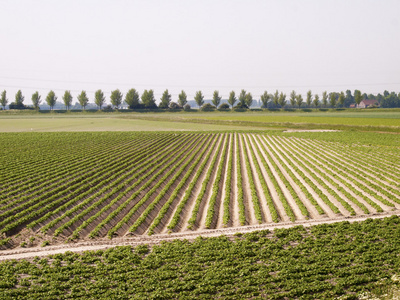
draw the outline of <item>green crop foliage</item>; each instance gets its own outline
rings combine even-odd
[[[394,274],[399,274],[400,257],[399,216],[393,216],[388,218],[374,219],[354,223],[344,222],[318,225],[307,228],[300,226],[284,229],[255,231],[230,237],[198,238],[192,241],[184,240],[177,240],[153,246],[142,245],[135,247],[123,246],[102,250],[79,253],[68,252],[30,260],[11,260],[0,262],[0,299],[77,299],[81,298],[112,299],[151,299],[155,298],[170,299],[180,298],[223,299],[251,299],[255,298],[270,299],[356,299],[358,295],[369,291],[384,290],[396,284],[392,279]]]

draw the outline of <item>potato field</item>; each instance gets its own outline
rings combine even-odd
[[[1,161],[0,170],[0,232],[3,240],[27,230],[70,240],[120,236],[162,234],[269,223],[332,219],[343,216],[368,215],[400,209],[400,156],[394,147],[359,145],[290,136],[279,133],[267,133],[149,132],[101,132],[65,133],[0,133]]]

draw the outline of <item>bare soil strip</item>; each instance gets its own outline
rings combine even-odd
[[[191,218],[191,215],[195,205],[195,201],[197,198],[201,190],[202,184],[209,169],[212,161],[212,159],[210,159],[207,163],[206,167],[204,168],[203,173],[200,177],[197,184],[192,193],[192,198],[191,196],[187,204],[187,208],[182,211],[181,221],[179,222],[177,231],[185,231],[187,228],[189,219]],[[223,141],[224,136],[222,135],[221,135],[215,146],[211,155],[211,157],[218,154],[216,152],[220,143]]]
[[[280,221],[285,222],[289,222],[290,220],[289,215],[288,217],[281,201],[280,200],[277,192],[266,170],[265,169],[257,150],[255,152],[256,157],[265,181],[270,192],[271,197],[280,219]],[[256,137],[259,137],[255,139],[256,143],[256,145],[262,153],[263,150],[260,145],[259,136]]]
[[[257,163],[260,167],[260,163],[257,159],[257,162],[254,162],[250,153],[250,151],[249,147],[252,147],[254,152],[256,152],[253,145],[250,140],[250,146],[248,143],[246,139],[245,138],[245,143],[248,154],[249,160],[251,167],[254,180],[254,183],[256,187],[257,193],[259,196],[259,201],[261,210],[264,217],[264,222],[270,223],[273,222],[271,213],[267,205],[267,200],[264,194],[264,193],[260,180],[263,180],[263,178],[259,178],[257,172],[255,168],[255,163]]]
[[[236,134],[233,134],[232,145],[230,145],[234,148],[233,151],[233,162],[232,168],[233,172],[231,186],[232,184],[232,188],[231,193],[232,191],[233,195],[230,208],[231,213],[230,216],[230,225],[234,227],[236,227],[240,226],[239,213],[239,205],[237,195],[238,195],[237,180],[237,172],[236,163],[237,159],[239,159],[236,155],[236,141],[237,137]]]
[[[177,158],[175,162],[170,166],[153,182],[151,182],[150,187],[153,192],[150,196],[148,191],[137,197],[140,202],[144,197],[148,197],[147,201],[140,206],[127,222],[125,222],[122,226],[116,233],[121,236],[128,234],[132,234],[129,231],[130,227],[140,218],[142,214],[164,188],[167,184],[174,176],[178,172],[179,168],[178,162],[181,161],[180,165],[184,165],[190,157],[185,155],[188,153],[194,152],[198,149],[202,139],[193,140],[193,144],[190,145],[189,148],[185,147],[179,154],[173,155]],[[173,171],[164,181],[159,187],[154,190],[154,186],[159,183],[159,182],[167,173]],[[179,183],[175,181],[170,188],[173,190]],[[142,229],[138,234],[143,234],[143,226]],[[146,219],[150,218],[148,215]],[[184,176],[182,174],[180,178]],[[123,218],[127,215],[125,215],[121,218]],[[120,221],[124,219],[119,219]]]
[[[303,151],[299,152],[299,150],[295,150],[299,158],[303,159],[304,161],[308,161],[314,170],[320,173],[325,174],[326,172],[323,168],[319,167],[316,163],[316,159],[311,156],[310,154]],[[329,182],[325,182],[327,186],[328,186],[334,191],[352,207],[357,215],[362,215],[363,213],[362,209],[348,198],[334,186]],[[344,189],[349,193],[349,189],[333,176],[330,174],[326,174],[332,181],[338,184]],[[364,204],[365,204],[365,201],[358,196],[353,193],[351,193],[352,196],[360,202]],[[325,163],[323,167],[329,170],[330,170],[326,165]],[[296,146],[298,145],[294,144],[296,148]]]
[[[179,205],[183,199],[191,181],[192,181],[207,156],[208,152],[213,150],[211,149],[207,149],[202,158],[198,163],[196,167],[192,172],[192,173],[188,179],[187,182],[180,191],[178,196],[171,205],[163,219],[160,223],[155,229],[154,232],[157,234],[161,234],[166,233],[169,231],[168,226],[172,220],[177,210]],[[213,142],[217,137],[213,136],[214,137],[210,137],[210,142],[209,146],[210,148]]]
[[[278,147],[284,154],[286,152],[277,146],[272,140],[268,139],[267,142],[270,146],[273,151],[274,151],[275,155],[279,157],[282,161],[300,182],[310,193],[317,202],[320,207],[326,212],[324,208],[327,208],[327,206],[318,196],[313,190],[303,179],[294,169],[287,161],[277,150]],[[326,216],[319,214],[317,210],[313,204],[308,200],[304,193],[301,189],[287,173],[285,170],[285,175],[295,190],[297,194],[306,207],[310,214],[310,218],[317,219],[325,218]],[[333,211],[331,216],[334,217]],[[321,205],[321,203],[324,204],[326,205]]]
[[[270,161],[269,161],[267,156],[263,154],[265,159],[266,160],[269,167],[280,187],[292,210],[295,216],[296,220],[304,220],[305,218],[302,213],[300,209],[295,202],[295,201],[283,182],[280,178],[278,174],[279,171],[274,168]],[[268,153],[279,167],[279,162],[277,162],[270,150],[269,150],[267,145],[266,144],[264,139],[260,142],[263,144],[265,148]],[[281,212],[278,213],[281,214]]]
[[[370,169],[366,166],[367,162],[363,162],[361,167],[355,165],[350,161],[344,160],[344,157],[340,152],[332,150],[333,149],[329,148],[329,151],[324,150],[324,156],[330,158],[330,159],[334,159],[341,163],[350,169],[357,170],[359,170],[363,172],[374,179],[377,182],[383,182],[384,184],[379,186],[383,189],[390,193],[395,197],[398,197],[389,190],[386,188],[389,187],[396,189],[400,189],[397,187],[392,185],[388,182],[378,177],[374,174],[370,173],[371,169]],[[306,144],[316,148],[321,149],[322,145],[308,141],[304,141],[305,143]],[[383,197],[386,197],[377,191],[375,191]],[[368,187],[372,189],[372,188],[368,186]],[[357,163],[360,164],[362,163]]]
[[[229,137],[225,134],[224,134],[222,142],[221,153],[218,153],[219,156],[215,163],[213,172],[210,179],[208,186],[207,191],[205,195],[206,197],[202,199],[202,203],[198,212],[198,218],[196,218],[200,221],[198,223],[197,230],[202,230],[206,228],[205,225],[210,199],[212,195],[212,188],[214,184],[218,184],[220,183],[216,183],[217,171],[220,161],[224,159],[224,154],[225,156],[224,150],[226,153],[226,149],[224,149],[224,145],[226,141]],[[194,227],[195,229],[196,227],[196,223]]]
[[[289,228],[295,226],[301,225],[306,227],[321,224],[328,224],[345,221],[354,222],[364,221],[368,219],[372,219],[388,217],[392,215],[400,215],[400,210],[370,215],[364,215],[352,217],[342,217],[330,219],[318,220],[311,220],[280,223],[266,224],[218,229],[192,232],[174,233],[167,235],[140,236],[128,238],[116,238],[111,240],[103,239],[92,241],[84,241],[76,243],[58,245],[46,247],[22,248],[0,251],[0,261],[15,259],[25,259],[32,258],[37,256],[41,257],[60,253],[71,252],[80,252],[106,249],[118,246],[135,246],[144,244],[153,245],[159,244],[164,241],[172,241],[176,239],[182,239],[193,240],[199,236],[206,237],[214,237],[222,235],[232,236],[236,233],[246,233],[259,230],[272,230],[276,228]]]
[[[385,210],[391,209],[390,207],[384,204],[371,195],[367,193],[357,186],[354,182],[364,186],[375,192],[382,197],[396,205],[395,201],[390,201],[391,199],[381,193],[360,180],[352,175],[347,173],[348,178],[338,174],[335,176],[352,185],[354,189],[358,191],[369,198],[373,198],[374,203],[375,202]],[[325,167],[332,172],[337,173],[330,167],[332,164],[325,159],[327,158],[333,159],[329,155],[325,153],[324,149],[320,149],[318,157],[322,158],[325,163]],[[345,189],[354,197],[359,201],[365,205],[370,211],[376,212],[376,209],[367,203],[362,198],[346,187],[342,187]],[[342,163],[347,165],[346,161]]]
[[[318,182],[313,179],[311,175],[307,172],[288,155],[288,151],[285,147],[278,143],[276,139],[271,138],[270,142],[271,141],[276,148],[287,154],[286,158],[310,179],[316,187],[324,193],[332,203],[336,206],[334,197],[327,192]],[[325,212],[329,218],[334,218],[338,216],[334,213],[331,209],[318,195],[314,190],[314,189],[310,187],[298,173],[294,171],[292,167],[289,167],[292,171],[301,182],[307,189],[313,197]]]
[[[290,140],[280,137],[276,139],[278,139],[280,143],[287,151],[293,162],[294,162],[293,156],[297,156],[297,159],[307,161],[311,164],[311,171],[315,171],[314,173],[316,177],[321,177],[319,173],[320,171],[319,169],[315,169],[311,163],[308,158],[304,158],[297,150],[296,146],[292,144]],[[342,215],[349,217],[350,213],[340,202],[323,187],[311,176],[309,176],[310,179],[328,198],[339,210]],[[308,174],[303,167],[302,168],[297,162],[296,165],[297,167],[306,174]],[[326,185],[332,188],[332,190],[336,192],[336,189],[331,187],[326,181],[325,183]],[[305,165],[310,169],[310,165],[309,167],[306,163]]]
[[[227,175],[228,165],[231,154],[230,154],[232,146],[233,146],[232,141],[233,143],[233,135],[229,134],[227,138],[229,138],[229,139],[226,151],[226,155],[223,173],[223,181],[222,188],[220,193],[219,210],[217,217],[217,222],[215,228],[223,228],[224,203],[224,201],[226,194],[226,190],[225,188],[227,184],[231,185],[231,182],[227,182]]]
[[[338,156],[342,159],[347,159],[349,164],[353,164],[352,161],[358,164],[362,164],[363,168],[370,176],[375,176],[367,171],[377,172],[377,167],[379,164],[379,172],[381,176],[386,178],[386,180],[393,181],[393,179],[387,176],[389,174],[393,176],[397,178],[395,179],[400,179],[400,176],[395,175],[393,169],[387,170],[385,162],[373,160],[371,156],[366,156],[368,154],[357,151],[352,150],[354,155],[350,156],[345,152],[340,152],[340,146],[332,142],[328,143],[329,142],[320,142],[319,145],[328,148]],[[308,141],[314,144],[316,144],[315,141]],[[394,164],[388,166],[390,166],[392,169]],[[386,184],[390,186],[389,182]],[[375,159],[378,157],[372,157]],[[378,179],[381,180],[383,179]]]
[[[309,213],[311,218],[315,219],[319,219],[323,217],[318,213],[318,212],[314,206],[309,202],[304,194],[300,188],[294,181],[293,179],[287,172],[276,157],[274,156],[278,156],[281,159],[284,164],[286,161],[276,150],[272,145],[269,140],[265,139],[264,139],[267,144],[271,147],[273,154],[272,156],[275,162],[278,166],[282,173],[289,182],[304,205],[307,209]],[[288,164],[286,163],[286,165],[292,173],[296,175],[297,174],[293,168]]]
[[[243,200],[245,207],[246,223],[253,225],[258,224],[257,220],[255,216],[255,213],[252,201],[251,200],[252,198],[250,190],[249,179],[245,162],[244,151],[245,151],[244,146],[242,143],[242,137],[240,133],[238,136],[240,158],[242,175],[243,183],[242,182],[243,188]]]

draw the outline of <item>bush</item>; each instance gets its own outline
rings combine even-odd
[[[190,105],[189,104],[185,104],[183,108],[185,112],[186,111],[190,111],[191,109]]]
[[[169,109],[173,110],[180,109],[182,108],[175,102],[171,102],[169,105]]]
[[[235,110],[239,109],[243,109],[247,110],[248,108],[249,107],[245,104],[239,103],[234,107]]]
[[[307,112],[312,112],[312,109],[308,108],[303,108],[302,111]]]
[[[220,105],[218,109],[218,110],[223,111],[231,110],[230,109],[230,108],[229,104],[225,103],[224,103]]]
[[[330,110],[327,108],[321,108],[318,110],[323,111],[325,111],[323,112]]]
[[[208,103],[204,104],[200,109],[202,111],[213,111],[217,108],[216,107]]]
[[[168,109],[169,108],[166,104],[162,103],[160,103],[158,107],[161,109]]]
[[[138,103],[138,104],[130,106],[130,109],[135,109],[133,110],[138,109],[145,109],[145,105],[142,103]]]
[[[21,109],[19,110],[26,109],[34,109],[32,108],[31,108],[27,106],[26,106],[23,104],[17,104],[14,102],[13,102],[9,105],[9,109]]]
[[[113,111],[113,107],[110,105],[105,106],[102,110],[105,111]]]

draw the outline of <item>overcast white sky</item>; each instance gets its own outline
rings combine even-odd
[[[226,0],[127,1],[77,0],[38,1],[26,0],[0,0],[0,90],[7,90],[9,102],[13,101],[15,92],[21,89],[29,105],[32,92],[39,90],[43,100],[50,89],[54,90],[60,99],[66,89],[71,90],[75,100],[80,90],[86,90],[92,103],[94,90],[101,89],[109,96],[111,90],[118,88],[125,94],[129,88],[135,88],[141,93],[145,89],[154,89],[158,100],[164,89],[168,88],[175,101],[180,90],[184,89],[192,100],[196,90],[202,90],[206,98],[211,98],[213,90],[219,90],[225,99],[232,89],[239,93],[242,88],[250,91],[257,100],[263,91],[273,92],[277,89],[289,93],[292,89],[304,94],[309,89],[316,93],[359,88],[362,92],[377,93],[386,90],[400,92],[400,0],[292,0],[248,0],[244,1]]]

